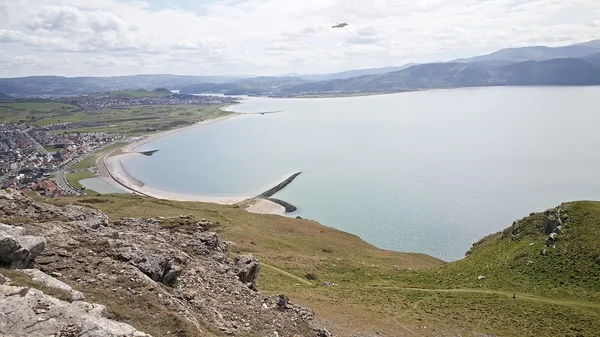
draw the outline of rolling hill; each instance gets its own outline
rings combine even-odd
[[[139,75],[115,77],[79,77],[71,78],[55,76],[40,76],[0,79],[0,91],[16,96],[79,95],[124,90],[151,90],[158,87],[179,90],[183,93],[218,93],[236,95],[291,95],[335,93],[390,92],[434,88],[450,88],[468,86],[513,85],[599,85],[597,77],[600,66],[600,39],[587,42],[558,47],[537,46],[505,49],[489,54],[447,62],[420,64],[409,64],[398,67],[388,67],[352,70],[328,74],[310,74],[290,76],[236,77],[226,76]]]
[[[588,56],[600,52],[600,40],[595,40],[591,41],[567,46],[556,47],[537,46],[503,49],[489,54],[463,59],[456,60],[453,62],[468,62],[491,61],[508,61],[512,62],[531,61],[539,61],[558,58],[578,58]]]
[[[412,90],[484,86],[537,85],[600,85],[600,70],[586,60],[575,58],[567,58],[541,61],[528,61],[497,66],[494,62],[454,63],[436,63],[417,65],[401,71],[377,75],[368,75],[342,80],[324,81],[285,87],[284,92],[291,94],[332,92],[391,92]]]
[[[13,98],[14,97],[5,94],[1,92],[0,93],[0,100],[12,100]]]
[[[0,92],[21,96],[34,95],[76,95],[98,93],[121,90],[138,89],[152,90],[156,88],[163,87],[176,90],[181,87],[193,84],[210,82],[219,83],[232,82],[240,79],[240,77],[163,75],[136,75],[132,76],[108,77],[72,77],[74,78],[55,76],[38,76],[15,78],[6,78],[0,79]]]
[[[584,59],[593,65],[597,68],[600,68],[600,53],[598,53],[593,55],[585,57]]]

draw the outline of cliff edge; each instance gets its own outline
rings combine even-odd
[[[319,337],[332,336],[328,331],[313,324],[314,313],[309,309],[292,304],[286,296],[265,296],[257,288],[256,280],[260,270],[260,262],[250,255],[230,256],[227,242],[223,242],[211,229],[213,225],[210,221],[189,216],[143,219],[125,218],[112,222],[101,211],[81,206],[59,207],[34,201],[17,192],[1,191],[0,196],[0,278],[0,334],[10,336],[159,336],[315,336]]]

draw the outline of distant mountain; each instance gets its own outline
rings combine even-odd
[[[598,53],[593,55],[585,57],[584,59],[593,65],[597,68],[600,68],[600,53]]]
[[[506,85],[600,85],[600,70],[587,61],[582,59],[564,58],[537,62],[535,61],[527,61],[497,68],[495,72],[501,76]]]
[[[359,92],[389,92],[424,89],[507,85],[600,85],[600,69],[596,68],[588,61],[576,58],[566,58],[541,61],[528,61],[510,64],[496,65],[484,62],[466,63],[436,63],[417,65],[401,71],[377,75],[368,75],[343,80],[323,81],[290,86],[283,89],[286,94],[293,95],[307,93],[342,92],[346,93]]]
[[[456,60],[452,62],[468,62],[491,61],[509,61],[513,62],[532,61],[539,61],[558,58],[579,58],[588,56],[600,52],[600,40],[594,40],[592,41],[559,47],[535,46],[530,47],[512,48],[504,49],[485,55]]]
[[[0,91],[17,97],[24,96],[65,96],[119,91],[152,90],[156,88],[165,88],[171,90],[180,90],[181,94],[218,93],[233,95],[272,95],[276,96],[297,95],[305,93],[360,92],[384,92],[433,88],[450,88],[468,86],[513,85],[582,85],[597,84],[597,73],[600,68],[600,39],[566,46],[558,47],[539,46],[503,49],[493,53],[444,63],[412,64],[396,67],[361,69],[328,74],[309,74],[289,76],[238,77],[224,76],[139,75],[115,77],[80,77],[70,78],[54,76],[42,76],[0,79]]]
[[[1,92],[0,93],[0,100],[12,100],[13,98],[14,97],[5,94]]]
[[[317,81],[322,81],[340,79],[347,79],[349,78],[367,75],[373,75],[386,73],[403,70],[412,66],[416,63],[411,63],[401,66],[394,66],[377,68],[359,69],[327,74],[315,74],[297,75],[300,77],[308,80]]]
[[[186,86],[181,88],[179,92],[186,94],[213,93],[222,93],[230,95],[257,95],[272,92],[278,92],[283,87],[301,84],[309,82],[308,80],[298,77],[253,77],[251,78],[242,79],[231,83],[203,83]]]
[[[6,78],[0,79],[0,92],[3,92],[16,95],[75,95],[96,93],[119,90],[138,89],[152,90],[156,88],[163,88],[176,89],[193,84],[205,82],[224,83],[239,80],[239,77],[214,76],[191,76],[169,75],[135,75],[131,76],[109,77],[77,77],[71,78],[55,76],[39,76],[15,78]]]

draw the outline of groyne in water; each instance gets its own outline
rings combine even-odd
[[[303,172],[298,172],[293,174],[282,182],[270,189],[258,195],[257,198],[262,198],[266,199],[272,196],[283,189],[287,186]]]
[[[285,201],[279,199],[273,198],[266,198],[266,200],[268,200],[272,202],[280,205],[285,208],[285,213],[289,213],[293,212],[297,210],[297,207]]]
[[[270,189],[260,194],[255,198],[260,199],[265,199],[280,205],[284,207],[286,213],[290,213],[296,211],[297,207],[289,203],[279,199],[271,198],[272,196],[283,189],[295,180],[302,172],[296,172],[286,179],[277,185]]]
[[[160,150],[152,150],[148,151],[138,152],[138,153],[142,154],[146,156],[151,156],[155,153],[159,151]]]

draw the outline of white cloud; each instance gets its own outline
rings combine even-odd
[[[264,74],[338,71],[355,68],[452,59],[496,50],[502,48],[535,44],[558,45],[598,38],[600,3],[596,0],[420,0],[416,1],[400,0],[217,0],[194,6],[196,12],[187,9],[183,0],[173,0],[170,6],[158,10],[142,0],[11,0],[0,2],[0,47],[3,64],[0,76],[32,75],[40,73],[72,76],[161,72],[187,74]],[[349,26],[342,29],[330,29],[331,25],[341,21],[349,22]]]

